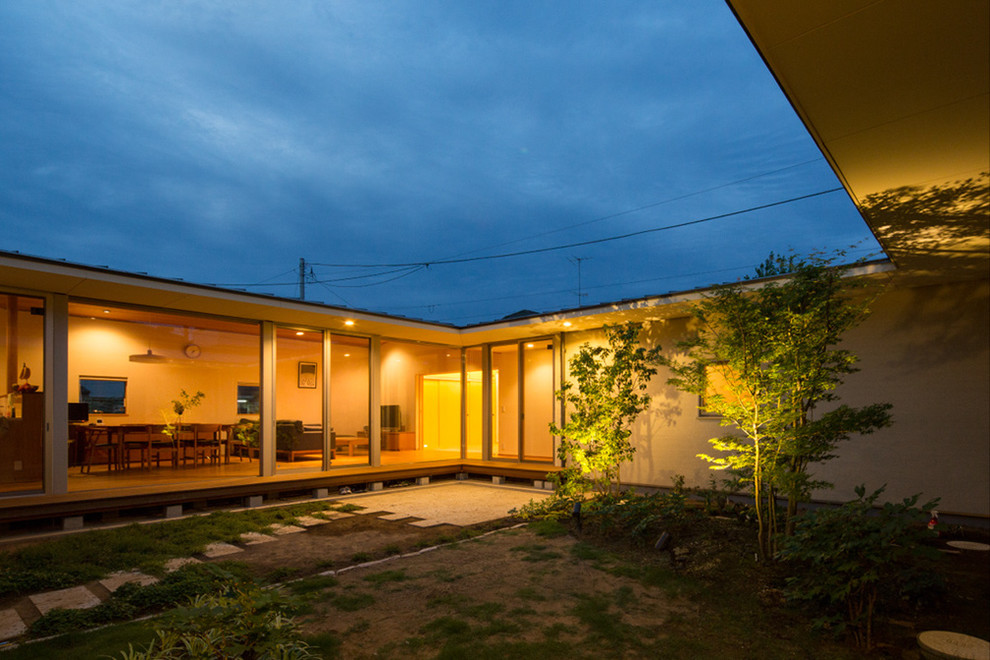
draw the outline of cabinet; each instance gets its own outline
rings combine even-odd
[[[415,432],[409,431],[383,431],[384,443],[384,448],[389,451],[412,450],[417,450],[417,444]]]
[[[27,392],[22,394],[7,394],[5,407],[8,416],[0,420],[0,483],[34,482],[42,480],[43,466],[44,426],[44,392]]]

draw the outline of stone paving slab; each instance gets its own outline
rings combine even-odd
[[[158,582],[157,578],[140,572],[134,571],[127,572],[123,571],[118,571],[111,574],[98,582],[112,593],[125,584],[134,583],[145,586]]]
[[[21,618],[19,614],[13,609],[4,609],[0,611],[0,641],[3,641],[16,638],[27,632],[27,626]]]
[[[228,543],[222,542],[217,542],[208,545],[202,554],[208,558],[214,558],[238,553],[243,551],[243,549]]]
[[[953,548],[961,550],[967,550],[985,552],[990,551],[990,544],[967,541],[950,541],[946,544]]]
[[[540,501],[551,495],[550,491],[458,481],[405,488],[347,497],[346,501],[361,505],[370,511],[387,511],[395,515],[402,514],[406,517],[417,517],[425,520],[413,524],[424,526],[447,524],[462,526],[480,523],[506,517],[511,509],[518,508],[534,500]]]
[[[428,519],[424,519],[422,520],[418,520],[412,521],[408,524],[418,527],[431,527],[440,525],[445,524],[442,520]]]
[[[318,518],[311,516],[298,516],[296,522],[304,527],[310,527],[327,524],[329,520],[322,518]]]
[[[256,532],[247,532],[240,535],[241,541],[250,546],[274,541],[278,540],[276,536],[269,535]]]
[[[324,511],[317,514],[317,515],[328,521],[352,517],[355,515],[354,513],[337,511]]]
[[[102,600],[84,586],[80,586],[32,595],[28,597],[42,615],[56,608],[73,609],[86,609],[94,607],[100,604]]]
[[[397,520],[401,520],[411,518],[407,513],[389,513],[387,514],[376,516],[380,519],[393,521]]]
[[[189,564],[202,563],[200,560],[192,557],[182,557],[171,559],[165,562],[164,569],[169,573],[173,572],[184,566]]]
[[[283,535],[306,532],[305,528],[300,526],[292,525],[274,524],[272,528],[274,534],[279,536]]]

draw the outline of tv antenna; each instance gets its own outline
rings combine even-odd
[[[588,295],[582,292],[582,262],[591,259],[590,257],[568,257],[568,259],[571,263],[575,263],[577,267],[577,287],[578,307],[582,306],[582,298]]]

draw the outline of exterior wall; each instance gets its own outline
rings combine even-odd
[[[984,281],[889,291],[873,305],[873,316],[849,334],[846,346],[860,357],[861,371],[848,377],[843,393],[850,404],[884,401],[892,403],[893,426],[841,447],[840,456],[820,471],[821,476],[837,485],[833,495],[821,494],[824,499],[850,499],[855,486],[864,482],[869,490],[887,484],[886,496],[896,500],[922,491],[925,498],[939,497],[941,511],[990,516],[990,294],[990,284]]]
[[[942,511],[981,516],[990,515],[990,326],[990,285],[983,281],[948,285],[888,290],[872,305],[873,314],[847,337],[846,346],[860,357],[860,371],[849,376],[839,391],[841,402],[856,406],[883,401],[893,404],[893,425],[868,436],[855,437],[839,446],[837,458],[813,470],[816,475],[835,484],[835,488],[814,493],[815,500],[844,501],[854,497],[853,487],[863,483],[871,490],[887,484],[886,497],[894,501],[921,491],[925,498],[940,497]],[[638,451],[634,463],[622,470],[623,482],[670,487],[673,475],[684,475],[688,486],[706,486],[714,473],[696,454],[709,451],[707,440],[724,432],[717,419],[698,417],[697,398],[665,385],[670,372],[662,368],[651,384],[652,407],[636,421],[632,440]],[[649,342],[660,342],[668,356],[692,328],[688,318],[653,323],[648,332]],[[575,333],[567,336],[568,358],[583,341],[603,341],[603,333]]]

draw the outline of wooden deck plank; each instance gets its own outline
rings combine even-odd
[[[0,497],[0,524],[36,519],[59,518],[134,509],[241,498],[257,495],[272,495],[325,488],[333,490],[341,486],[384,481],[410,480],[419,477],[449,476],[459,473],[524,479],[543,480],[548,472],[559,470],[552,465],[499,461],[489,462],[459,459],[377,466],[336,467],[327,471],[285,472],[269,477],[254,476],[210,477],[195,479],[188,473],[185,481],[169,483],[147,483],[122,487],[115,486],[116,472],[89,481],[95,488],[51,495],[36,494]]]

